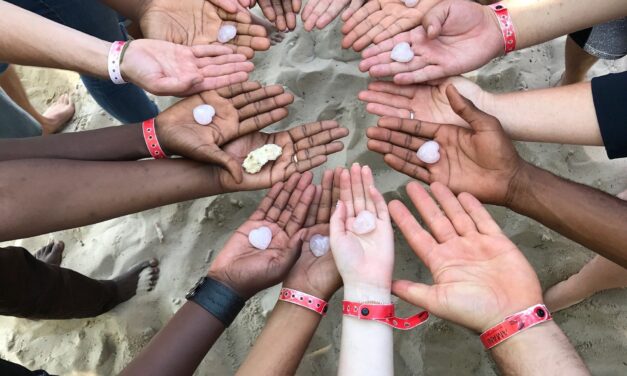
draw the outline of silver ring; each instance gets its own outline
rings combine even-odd
[[[415,113],[412,111],[410,111],[409,119],[412,120],[414,120],[415,116]]]
[[[298,159],[296,154],[294,154],[292,158],[293,162],[296,164],[298,163]]]

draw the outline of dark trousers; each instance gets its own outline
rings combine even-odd
[[[42,370],[31,371],[20,365],[13,363],[0,359],[0,375],[5,376],[53,376]]]
[[[26,250],[20,247],[0,248],[0,315],[13,316],[34,319],[64,319],[93,317],[108,311],[116,305],[116,285],[111,281],[101,281],[92,279],[74,271],[45,263],[37,259]]]

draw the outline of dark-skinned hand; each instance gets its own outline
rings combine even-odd
[[[296,15],[300,12],[301,4],[301,0],[257,0],[258,3],[265,17],[276,26],[279,31],[295,30],[296,25]]]

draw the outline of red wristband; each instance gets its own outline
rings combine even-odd
[[[539,304],[518,312],[506,317],[504,321],[481,334],[480,338],[485,348],[490,349],[514,335],[524,330],[546,321],[552,320],[552,316],[544,304]]]
[[[516,48],[516,36],[514,26],[510,15],[508,10],[503,2],[499,2],[488,6],[495,12],[495,13],[501,29],[504,41],[505,46],[504,47],[505,54],[514,51]]]
[[[155,119],[153,118],[142,122],[142,128],[143,134],[146,145],[151,155],[155,159],[159,159],[168,158],[160,146],[156,133],[155,124],[154,126]]]
[[[311,310],[316,312],[322,315],[322,316],[326,316],[328,306],[327,302],[321,299],[311,295],[295,290],[287,288],[282,288],[280,292],[279,300],[295,304]]]
[[[395,316],[395,309],[393,304],[376,304],[352,302],[348,301],[343,301],[343,314],[365,320],[374,320],[391,326],[396,329],[407,330],[412,329],[426,322],[429,317],[429,313],[427,311],[423,311],[417,314],[407,318],[400,318]]]

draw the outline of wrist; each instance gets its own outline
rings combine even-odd
[[[160,122],[160,114],[154,118],[154,126],[157,138],[158,139],[163,150],[166,155],[173,155],[172,150],[169,145],[169,141],[167,136],[167,132],[164,132],[164,126]]]
[[[505,55],[505,42],[503,38],[503,34],[499,20],[497,14],[491,9],[489,5],[484,5],[482,9],[484,13],[484,17],[490,22],[488,22],[489,26],[487,35],[489,35],[491,55],[493,59],[494,58]]]
[[[343,300],[348,301],[364,303],[367,302],[372,303],[387,304],[391,304],[391,287],[386,287],[374,286],[360,283],[358,284],[352,283],[354,284],[346,284],[344,288],[344,296]]]
[[[533,194],[534,183],[535,175],[537,175],[539,168],[523,160],[522,159],[521,164],[509,182],[506,197],[503,206],[507,207],[516,212],[521,212],[529,203],[529,199]]]
[[[477,327],[479,334],[483,333],[488,330],[503,322],[508,317],[516,313],[520,312],[538,304],[544,304],[543,300],[539,297],[534,299],[530,299],[527,301],[521,301],[506,308],[501,310],[500,312],[496,314],[484,324]]]

